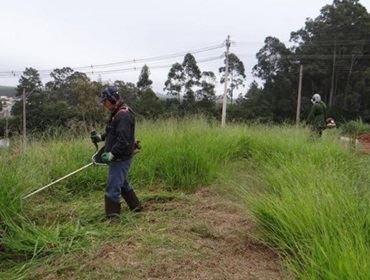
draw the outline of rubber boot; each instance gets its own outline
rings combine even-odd
[[[119,216],[121,208],[121,207],[120,203],[115,202],[111,200],[106,196],[105,197],[105,209],[106,217],[109,218],[115,217]]]
[[[140,203],[133,189],[128,192],[122,192],[121,194],[124,199],[129,207],[130,210],[135,212],[139,212],[142,211],[143,208]]]

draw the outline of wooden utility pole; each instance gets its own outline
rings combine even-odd
[[[301,92],[302,88],[303,70],[303,64],[300,64],[299,82],[298,91],[297,105],[296,118],[296,124],[298,125],[300,121],[300,117],[301,101]]]
[[[9,114],[9,110],[7,107],[5,114],[6,112],[6,117],[5,132],[5,139],[8,139],[9,135],[9,126],[8,122]]]
[[[37,89],[35,88],[26,94],[26,88],[23,88],[22,98],[23,104],[23,148],[25,149],[27,141],[26,128],[26,104],[27,98]]]
[[[229,71],[229,49],[231,44],[230,41],[230,35],[228,35],[226,42],[225,62],[225,69],[224,86],[223,103],[222,108],[222,112],[221,127],[225,127],[226,121],[226,114],[227,96],[227,91],[228,87],[227,86]]]
[[[22,96],[23,102],[23,146],[25,149],[26,143],[26,90],[27,89],[23,88],[23,92]]]

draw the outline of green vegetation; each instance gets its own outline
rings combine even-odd
[[[0,155],[1,161],[1,167],[0,180],[5,187],[1,189],[0,203],[1,207],[0,218],[1,246],[5,257],[13,257],[22,254],[26,259],[37,254],[45,254],[64,249],[64,244],[72,244],[76,236],[69,236],[71,228],[65,231],[57,225],[47,226],[37,226],[32,222],[26,219],[23,204],[28,205],[28,201],[22,202],[21,197],[24,193],[41,186],[70,172],[89,162],[93,151],[93,147],[88,139],[72,138],[65,137],[56,139],[42,140],[27,145],[27,151],[23,154],[20,146],[16,145],[9,151],[2,151]],[[243,156],[246,141],[244,137],[235,131],[227,134],[219,128],[209,129],[205,122],[195,125],[195,121],[182,122],[170,121],[169,122],[145,123],[141,125],[141,134],[138,135],[144,145],[143,150],[137,158],[132,173],[132,184],[144,187],[156,185],[162,185],[164,189],[174,190],[178,189],[187,192],[193,191],[197,186],[206,185],[214,180],[223,164],[229,160]],[[59,199],[63,199],[64,192],[80,195],[90,191],[104,190],[106,169],[102,167],[93,167],[61,183],[55,190],[45,191],[46,194],[60,196]]]
[[[341,126],[341,131],[344,135],[348,135],[356,138],[358,136],[364,133],[370,133],[370,125],[362,122],[362,120],[357,120],[359,121],[350,121]]]
[[[250,126],[232,125],[223,130],[213,123],[209,123],[201,119],[180,121],[175,120],[139,123],[138,138],[142,141],[143,150],[136,156],[130,179],[145,201],[151,201],[153,207],[163,201],[175,201],[201,187],[220,181],[230,185],[226,190],[234,192],[239,199],[246,201],[255,218],[259,231],[258,238],[281,254],[291,272],[301,279],[370,279],[370,229],[369,158],[356,155],[338,145],[335,139],[336,135],[326,135],[322,141],[310,140],[309,132],[302,128],[265,126]],[[118,238],[133,238],[134,233],[141,238],[143,260],[155,248],[165,248],[182,255],[195,250],[188,241],[149,231],[143,236],[144,228],[152,228],[151,220],[140,214],[123,214],[116,226],[103,221],[102,200],[106,171],[105,167],[92,167],[57,185],[22,202],[21,195],[64,175],[88,163],[93,149],[86,136],[82,137],[60,136],[30,143],[25,153],[15,143],[10,151],[0,150],[0,179],[2,186],[0,190],[0,277],[28,277],[42,264],[64,273],[78,261],[79,257],[91,254],[92,248],[99,248],[104,240],[114,240]],[[216,234],[203,223],[196,223],[189,228],[191,233],[200,238],[217,238]],[[245,174],[248,179],[234,179],[235,174]],[[185,214],[175,207],[173,211],[179,218]],[[163,219],[155,227],[166,227]]]
[[[0,86],[0,96],[4,96],[13,97],[16,95],[16,89],[15,87],[5,86]]]
[[[329,140],[320,142],[309,142],[304,133],[295,133],[289,129],[276,128],[253,133],[252,159],[257,166],[264,189],[257,197],[250,198],[254,214],[262,232],[262,237],[270,244],[281,251],[288,261],[289,267],[300,279],[370,279],[370,248],[369,244],[370,216],[370,199],[369,186],[370,182],[369,161],[368,157],[361,158],[344,150],[339,146]]]
[[[200,70],[194,56],[188,52],[181,63],[175,62],[169,71],[164,90],[171,98],[160,101],[153,90],[149,67],[144,66],[136,84],[118,80],[114,82],[123,100],[137,112],[138,119],[152,119],[139,124],[138,135],[144,149],[136,156],[130,179],[144,200],[160,214],[123,214],[115,224],[102,220],[102,199],[106,176],[106,167],[92,167],[27,200],[22,200],[23,195],[88,163],[94,151],[87,134],[88,128],[103,125],[105,116],[99,105],[98,96],[105,84],[100,81],[92,81],[86,74],[65,67],[50,72],[51,80],[43,86],[37,69],[25,68],[17,89],[0,86],[0,95],[21,95],[24,88],[30,94],[27,100],[27,131],[38,138],[29,142],[25,151],[16,141],[21,129],[22,104],[19,100],[13,108],[9,126],[13,143],[10,150],[0,150],[0,279],[31,278],[35,271],[41,277],[51,272],[66,278],[78,270],[79,260],[83,257],[94,259],[94,250],[106,246],[106,242],[123,238],[141,244],[135,255],[149,267],[160,260],[165,264],[157,250],[164,249],[175,259],[180,256],[203,257],[188,238],[168,232],[179,228],[171,227],[160,212],[169,210],[156,204],[166,201],[175,201],[167,216],[175,220],[185,217],[191,220],[187,199],[197,189],[222,182],[225,192],[231,192],[247,205],[258,227],[257,239],[280,254],[291,273],[299,279],[370,279],[370,181],[369,158],[344,149],[337,141],[339,133],[334,130],[325,132],[324,139],[313,140],[304,127],[235,124],[221,130],[213,121],[221,115],[215,96],[217,81],[216,73]],[[295,115],[298,78],[298,62],[304,66],[304,82],[302,90],[302,117],[306,116],[311,105],[309,100],[313,92],[319,92],[328,105],[329,113],[339,123],[359,118],[365,121],[351,121],[339,127],[342,133],[354,137],[369,130],[370,113],[369,68],[369,12],[356,0],[336,0],[322,8],[318,17],[306,21],[304,27],[291,34],[292,47],[288,47],[277,38],[268,36],[257,54],[257,64],[253,69],[254,75],[264,82],[261,88],[255,81],[244,91],[245,69],[241,60],[233,53],[229,54],[231,77],[228,93],[230,99],[240,94],[238,99],[228,107],[228,119],[238,121],[255,120],[262,123],[278,123],[291,122]],[[188,235],[217,240],[219,233],[204,222],[191,224]],[[100,280],[102,274],[97,265],[85,277]],[[134,276],[135,272],[124,268],[115,272]],[[0,120],[0,135],[4,134],[5,120]],[[220,64],[219,72],[222,84],[225,69]],[[195,118],[199,113],[209,120]]]

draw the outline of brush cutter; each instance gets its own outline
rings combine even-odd
[[[22,197],[24,199],[28,198],[57,183],[91,166],[92,165],[105,165],[107,164],[102,161],[101,156],[104,152],[105,148],[103,145],[103,147],[99,149],[97,143],[93,143],[96,149],[95,153],[92,157],[92,162],[68,174],[44,186]]]

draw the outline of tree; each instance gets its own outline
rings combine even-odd
[[[255,75],[259,78],[263,80],[267,83],[270,82],[274,82],[274,80],[278,75],[285,74],[291,64],[290,57],[292,54],[288,48],[278,39],[274,37],[266,37],[264,44],[265,44],[259,51],[256,56],[258,61],[257,65],[254,66],[253,71]]]
[[[54,90],[65,88],[67,83],[68,77],[70,77],[74,72],[74,70],[72,68],[68,67],[64,67],[62,68],[58,68],[53,70],[50,74],[51,78],[54,80],[52,81],[47,83],[46,86],[48,88]]]
[[[270,105],[270,112],[272,116],[272,120],[278,122],[282,122],[290,119],[293,120],[296,106],[296,82],[298,75],[295,74],[295,68],[293,68],[291,52],[280,40],[274,37],[267,37],[265,40],[265,45],[261,48],[257,54],[258,63],[253,69],[254,75],[263,80],[264,80],[263,96],[264,102],[262,103]]]
[[[23,89],[26,89],[26,93],[35,92],[41,92],[42,88],[42,83],[40,79],[40,75],[36,69],[29,67],[31,68],[26,68],[21,77],[19,81],[19,85],[17,87],[17,96],[22,96],[23,92]]]
[[[215,94],[216,78],[215,74],[211,71],[204,71],[202,74],[200,81],[200,87],[197,91],[196,98],[197,96],[197,100],[196,107],[198,108],[198,112],[201,113],[211,116],[215,114]]]
[[[87,78],[83,75],[79,75],[76,71],[71,77],[70,75],[71,80],[69,82],[70,94],[70,98],[73,99],[73,106],[71,106],[74,110],[79,119],[81,119],[85,126],[95,125],[95,123],[100,121],[103,117],[104,114],[99,105],[99,96],[102,88],[101,84],[96,82],[92,82]]]
[[[244,86],[244,81],[246,77],[245,72],[244,64],[243,63],[235,54],[231,53],[228,56],[229,81],[228,94],[228,95],[231,100],[232,103],[233,101],[233,97],[235,89],[239,89]],[[223,83],[225,82],[225,73],[226,69],[225,66],[219,68],[219,72],[221,73],[221,78],[220,82]],[[225,63],[226,65],[226,60]]]
[[[125,103],[130,106],[134,108],[135,108],[136,104],[138,100],[138,96],[139,90],[133,83],[125,83],[124,81],[116,80],[114,83],[114,84],[117,88],[120,95],[124,102]]]
[[[72,106],[74,106],[76,102],[75,101],[76,95],[74,87],[78,84],[82,82],[86,83],[90,83],[90,80],[85,73],[78,72],[69,67],[64,67],[59,69],[54,69],[49,75],[54,79],[46,84],[46,89],[48,89],[50,93],[51,98],[55,100],[63,100]]]
[[[141,71],[137,84],[137,86],[141,91],[150,88],[153,82],[149,79],[150,71],[148,66],[146,65],[144,65]]]
[[[177,98],[180,103],[181,97],[181,92],[184,82],[183,66],[179,63],[174,63],[176,64],[173,64],[169,71],[167,80],[165,81],[165,85],[164,89],[167,93],[169,95],[177,97]]]
[[[192,108],[195,101],[195,93],[199,88],[200,84],[201,72],[198,66],[195,57],[191,54],[189,53],[185,55],[182,65],[183,70],[184,92],[184,101],[188,106]]]
[[[159,99],[151,88],[152,81],[149,78],[150,72],[148,66],[144,65],[142,69],[137,83],[138,91],[137,111],[142,115],[147,118],[157,118],[161,112],[161,104]]]
[[[42,83],[40,79],[40,76],[37,70],[33,68],[26,68],[22,74],[17,87],[17,92],[16,94],[18,97],[23,95],[23,91],[25,88],[26,95],[26,99],[25,104],[28,117],[27,118],[27,127],[33,129],[32,118],[38,113],[37,111],[40,106],[45,98],[45,96],[42,91]],[[23,99],[15,102],[14,106],[12,108],[12,113],[15,117],[15,121],[19,126],[19,130],[21,123],[21,119],[23,115]]]
[[[215,96],[216,77],[214,73],[211,71],[204,71],[201,76],[200,85],[201,88],[197,91],[197,98],[201,100],[205,99],[208,100],[213,100]]]
[[[370,47],[367,43],[370,39],[370,17],[365,8],[356,0],[334,0],[332,4],[324,6],[321,10],[319,16],[314,19],[307,19],[303,28],[291,34],[291,40],[295,45],[289,49],[275,37],[267,37],[264,46],[257,54],[258,63],[253,70],[255,75],[264,81],[263,98],[271,108],[272,115],[274,121],[294,120],[299,73],[297,63],[304,64],[304,77],[302,91],[302,116],[307,115],[307,110],[310,106],[309,101],[314,92],[321,94],[323,100],[331,105],[330,115],[341,120],[361,117],[369,120],[370,93],[368,89],[370,64],[367,56],[370,52]]]
[[[27,128],[29,132],[40,131],[45,131],[45,128],[56,127],[61,126],[65,126],[68,120],[72,117],[74,113],[65,101],[61,101],[57,100],[52,102],[51,103],[46,92],[39,93],[35,92],[28,98],[26,105],[27,117]],[[14,123],[17,127],[17,130],[20,132],[22,123],[21,121],[22,117],[22,102],[16,102],[12,108],[12,115],[14,115]]]
[[[271,121],[273,119],[273,115],[271,109],[272,106],[267,98],[265,98],[265,94],[262,88],[259,87],[256,81],[253,81],[250,85],[248,90],[244,97],[240,97],[237,101],[238,106],[239,104],[240,110],[240,117],[244,120],[248,120],[257,119],[258,121],[265,122]]]
[[[158,118],[162,111],[162,105],[158,98],[152,89],[148,88],[139,92],[139,99],[136,106],[138,113],[145,117],[146,118]]]
[[[61,69],[55,69],[51,74],[53,80],[47,83],[46,88],[42,90],[37,79],[37,72],[28,70],[21,78],[18,88],[23,88],[24,83],[30,88],[36,88],[28,98],[26,106],[27,116],[27,127],[29,131],[38,130],[43,130],[47,127],[65,126],[70,126],[71,121],[85,127],[101,120],[103,112],[99,107],[98,97],[100,93],[102,85],[96,82],[91,82],[89,78],[83,73],[73,71],[70,67],[66,67]],[[12,113],[21,125],[22,107],[22,102],[17,102],[12,109]]]
[[[366,88],[357,86],[364,83],[366,75],[362,75],[368,70],[369,62],[367,56],[370,51],[370,47],[367,42],[370,40],[370,17],[365,7],[360,4],[358,0],[335,0],[331,5],[327,5],[322,8],[319,16],[314,19],[308,19],[302,29],[291,33],[291,40],[297,44],[295,51],[296,55],[301,58],[305,65],[305,79],[311,87],[303,89],[303,96],[307,98],[314,92],[319,92],[322,96],[332,108],[331,112],[343,118],[351,118],[361,116],[365,117],[366,103],[368,99]]]

